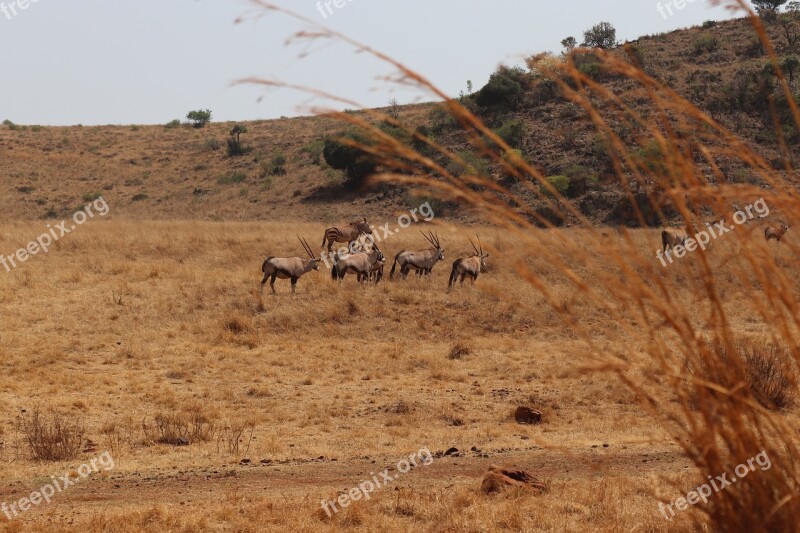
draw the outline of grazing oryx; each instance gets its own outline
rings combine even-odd
[[[411,268],[417,271],[418,275],[430,275],[433,268],[437,262],[445,258],[444,251],[441,246],[437,235],[429,231],[428,236],[421,232],[426,239],[434,247],[432,248],[414,252],[408,251],[402,251],[396,255],[390,274],[390,279],[393,279],[397,265],[400,264],[402,276],[405,280]]]
[[[684,229],[667,228],[662,231],[662,244],[665,252],[674,247],[680,245],[685,245],[688,235],[687,231]]]
[[[473,285],[477,279],[479,274],[487,272],[486,260],[490,254],[483,252],[481,243],[478,237],[479,248],[469,239],[475,252],[472,256],[465,258],[459,258],[454,262],[449,281],[448,288],[452,288],[456,280],[460,275],[460,284],[463,285],[465,277],[468,275],[472,277]]]
[[[333,245],[336,242],[351,243],[356,240],[362,235],[372,235],[372,231],[365,217],[361,220],[351,222],[349,226],[343,229],[338,227],[331,227],[326,230],[322,243],[323,247],[327,241],[328,253],[331,254]]]
[[[790,230],[788,225],[781,224],[779,228],[775,228],[769,225],[765,230],[765,238],[767,242],[771,239],[775,239],[779,244],[784,234]]]
[[[386,257],[377,261],[373,266],[371,271],[369,275],[369,280],[377,284],[383,279],[384,273],[384,269],[386,262]]]
[[[331,277],[335,280],[342,280],[349,270],[356,272],[359,282],[367,281],[375,265],[380,262],[385,262],[385,257],[377,245],[373,242],[372,250],[341,257],[335,254]]]
[[[261,291],[269,278],[272,291],[272,295],[276,293],[274,285],[276,279],[291,279],[292,293],[295,293],[298,279],[312,270],[318,271],[320,260],[315,257],[310,247],[306,241],[298,236],[298,238],[309,256],[310,260],[304,260],[298,257],[284,258],[268,257],[262,265],[262,270],[264,277],[261,283]]]

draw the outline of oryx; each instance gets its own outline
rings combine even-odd
[[[667,228],[662,231],[662,245],[665,252],[674,247],[680,245],[685,245],[686,241],[688,238],[688,232],[684,229]]]
[[[264,275],[261,285],[261,291],[269,278],[272,291],[272,295],[276,293],[274,285],[276,279],[291,279],[292,293],[295,293],[298,279],[312,270],[318,271],[319,267],[320,259],[316,258],[308,243],[303,239],[297,236],[309,256],[310,260],[305,260],[298,257],[283,258],[275,257],[268,257],[264,262],[262,266],[262,271]]]
[[[331,275],[332,279],[342,280],[349,271],[356,272],[359,282],[367,281],[376,264],[385,262],[385,257],[373,240],[371,251],[366,252],[362,252],[341,257],[337,254],[334,255],[334,262]]]
[[[429,231],[427,235],[421,231],[424,238],[434,247],[428,249],[420,250],[415,252],[409,251],[402,251],[396,255],[390,274],[392,280],[398,263],[401,268],[401,274],[404,280],[411,269],[415,270],[420,275],[430,275],[432,269],[438,261],[444,260],[445,256],[439,240],[438,235]]]
[[[327,241],[328,254],[332,253],[332,247],[335,242],[351,243],[356,240],[362,235],[372,235],[373,232],[368,223],[365,217],[360,220],[352,222],[346,228],[332,227],[326,229],[322,243],[323,247]]]
[[[781,224],[779,228],[768,226],[765,230],[765,238],[768,242],[771,239],[775,239],[779,244],[785,233],[790,230],[789,225]]]
[[[454,262],[449,281],[448,288],[452,288],[456,280],[460,275],[460,284],[464,284],[464,280],[467,275],[471,276],[474,285],[480,273],[487,273],[487,265],[486,260],[490,255],[483,252],[479,237],[476,236],[480,247],[476,247],[474,243],[469,239],[475,253],[467,258],[459,258]]]

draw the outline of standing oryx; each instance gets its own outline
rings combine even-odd
[[[422,274],[429,275],[437,262],[445,258],[444,251],[441,246],[439,240],[438,235],[429,231],[428,236],[421,232],[423,235],[433,247],[429,249],[421,250],[415,252],[407,251],[402,251],[396,255],[390,274],[390,279],[393,279],[398,262],[401,268],[401,274],[404,280],[412,268],[420,275]]]
[[[335,242],[340,242],[351,243],[356,240],[362,235],[372,235],[373,232],[368,223],[365,217],[361,220],[351,222],[349,226],[343,229],[338,227],[331,227],[326,230],[322,243],[323,247],[327,241],[328,254],[332,254],[332,247]]]
[[[667,228],[662,231],[662,245],[665,252],[674,247],[680,245],[685,245],[686,241],[688,238],[688,232],[684,229]]]
[[[272,291],[272,295],[276,293],[274,285],[276,279],[291,279],[292,293],[295,293],[298,279],[312,270],[318,271],[320,260],[315,257],[313,252],[307,242],[298,236],[298,238],[309,256],[310,260],[304,260],[298,257],[284,258],[268,257],[262,265],[262,270],[264,277],[261,283],[261,291],[269,278]]]
[[[460,284],[463,285],[465,277],[468,275],[472,277],[473,285],[481,273],[487,273],[486,259],[490,255],[483,252],[479,237],[478,236],[479,248],[469,239],[475,252],[472,256],[465,258],[459,258],[454,262],[449,281],[448,288],[452,288],[456,280],[460,275]]]
[[[382,262],[385,264],[385,257],[377,245],[373,241],[371,250],[367,252],[356,253],[342,257],[335,253],[331,276],[335,280],[343,280],[348,271],[352,270],[356,273],[359,282],[368,281],[370,276],[376,265]]]
[[[781,224],[779,228],[769,226],[765,228],[765,238],[767,242],[771,239],[775,239],[779,244],[785,233],[790,230],[789,225]]]

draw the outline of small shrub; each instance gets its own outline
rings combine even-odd
[[[546,178],[547,182],[561,195],[566,195],[568,189],[570,184],[570,178],[566,176],[562,175],[554,175]],[[552,193],[548,190],[549,189],[542,184],[541,189],[542,193],[550,196]]]
[[[60,461],[74,459],[80,452],[85,432],[85,427],[81,422],[68,420],[64,415],[54,412],[48,417],[41,414],[37,407],[32,413],[23,415],[18,418],[18,428],[25,440],[32,459],[43,461]]]
[[[712,52],[716,50],[718,45],[718,41],[716,37],[712,35],[704,35],[697,38],[694,43],[694,52],[697,56],[705,52]]]
[[[452,346],[452,347],[448,354],[448,359],[453,360],[459,360],[472,354],[472,349],[466,344],[462,342],[459,342]]]
[[[219,140],[215,138],[210,138],[205,141],[204,148],[205,151],[214,151],[218,150],[221,146],[221,144]]]
[[[231,137],[227,139],[227,153],[228,157],[239,157],[247,154],[252,151],[252,147],[247,147],[242,144],[239,139]]]
[[[281,152],[275,152],[269,162],[268,168],[269,174],[273,176],[282,175],[286,174],[286,170],[285,167],[287,160],[286,156]]]
[[[144,193],[136,193],[132,198],[132,202],[137,202],[145,200],[148,198],[148,195]]]
[[[232,173],[218,177],[217,183],[221,185],[229,185],[240,184],[246,181],[247,176],[243,173],[239,172],[240,173]]]
[[[450,174],[457,176],[467,175],[480,176],[486,176],[489,172],[489,162],[485,159],[469,151],[462,151],[457,154],[463,162],[454,160],[450,161],[447,166],[447,169]]]
[[[731,391],[740,389],[742,384],[746,384],[751,396],[767,409],[777,410],[788,409],[796,404],[797,392],[797,379],[793,366],[793,358],[790,351],[773,342],[757,342],[747,339],[733,339],[730,351],[723,343],[715,343],[709,347],[716,353],[717,362],[713,362],[701,357],[689,366],[689,370],[694,376],[721,386]],[[711,391],[712,395],[720,394],[715,391]]]
[[[797,381],[790,368],[791,355],[780,350],[773,344],[758,347],[751,346],[745,350],[746,371],[747,381],[753,395],[765,408],[781,410],[790,408],[795,404],[797,395]]]
[[[766,49],[762,41],[757,37],[753,37],[750,41],[747,46],[743,51],[743,56],[750,58],[755,58],[762,57],[766,55]]]
[[[323,139],[318,139],[303,147],[301,151],[306,154],[309,158],[311,163],[318,166],[322,164],[322,159],[325,143]]]
[[[430,124],[430,129],[432,133],[440,133],[447,130],[455,129],[458,125],[458,123],[454,116],[443,106],[437,106],[431,111],[429,116]]]
[[[513,148],[518,148],[522,143],[525,133],[525,127],[521,120],[509,120],[504,122],[499,128],[494,131],[494,133],[504,140],[507,144]]]
[[[213,440],[215,433],[215,421],[210,417],[203,414],[201,405],[197,407],[190,412],[182,413],[175,412],[167,413],[158,413],[152,420],[143,422],[142,427],[146,438],[153,442],[175,446],[186,446],[192,443]]]
[[[705,29],[709,29],[715,27],[717,24],[717,22],[713,20],[707,20],[702,24],[702,28]]]
[[[86,193],[82,196],[82,200],[87,203],[92,202],[98,199],[102,196],[102,192],[92,192],[90,193]]]
[[[177,119],[175,119],[165,124],[164,128],[167,129],[172,129],[179,128],[181,125],[181,121]]]
[[[576,165],[566,168],[562,173],[569,178],[569,186],[567,192],[568,197],[577,197],[586,193],[590,188],[598,183],[598,176],[596,172],[586,167],[579,165]]]

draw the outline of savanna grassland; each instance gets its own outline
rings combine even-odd
[[[800,520],[800,468],[796,429],[800,318],[795,230],[765,242],[765,227],[791,226],[800,206],[795,162],[800,139],[800,94],[795,90],[800,10],[779,16],[744,18],[627,42],[593,45],[527,58],[526,68],[499,68],[482,89],[453,100],[399,62],[392,80],[412,81],[438,104],[343,112],[320,117],[246,123],[241,145],[233,124],[47,128],[6,122],[0,130],[0,254],[10,255],[88,202],[108,201],[109,215],[94,218],[9,272],[0,267],[0,465],[0,504],[18,502],[65,472],[77,479],[85,462],[107,451],[116,463],[10,521],[0,512],[0,528],[6,531],[584,531],[795,531]],[[391,280],[360,286],[352,276],[337,284],[324,267],[301,278],[296,296],[284,279],[275,295],[260,291],[261,265],[266,256],[304,256],[298,234],[318,253],[325,227],[365,216],[378,229],[426,199],[437,213],[431,224],[417,224],[380,243],[390,262],[399,251],[428,247],[418,230],[436,230],[447,255],[428,279]],[[664,226],[685,227],[691,235],[759,201],[770,208],[714,240],[712,246],[663,266],[657,256]],[[668,521],[659,508],[761,453],[772,462]],[[447,290],[451,264],[471,252],[476,235],[489,255],[488,270],[473,283]],[[538,482],[487,495],[481,481],[491,464],[526,470]],[[330,516],[320,507],[387,468],[397,479]],[[398,461],[425,449],[432,460],[403,474]],[[540,423],[522,424],[514,414],[520,406],[540,412]],[[299,42],[343,36],[322,30],[294,35]],[[387,61],[367,46],[347,41],[357,51]]]
[[[667,523],[658,511],[658,501],[672,501],[704,480],[645,399],[656,398],[661,414],[679,410],[680,400],[665,366],[648,356],[657,326],[644,327],[635,309],[603,310],[572,282],[570,276],[595,281],[598,297],[616,301],[611,280],[653,279],[700,324],[712,306],[692,287],[703,277],[700,253],[664,269],[654,256],[661,237],[653,230],[537,230],[524,236],[486,227],[436,226],[447,257],[429,280],[412,279],[359,287],[353,278],[335,284],[325,268],[303,277],[293,298],[287,281],[278,281],[276,297],[259,291],[261,261],[268,253],[303,254],[294,234],[304,235],[316,250],[324,227],[316,224],[181,222],[132,222],[112,217],[92,221],[65,237],[46,255],[36,256],[0,278],[2,374],[0,384],[3,478],[0,501],[13,502],[104,450],[112,452],[117,468],[97,475],[1,527],[9,531],[283,531],[368,530],[485,531],[604,530],[689,530],[699,511],[690,509]],[[767,343],[753,288],[739,278],[743,242],[755,241],[751,252],[796,276],[791,246],[764,246],[760,220],[715,243],[709,255],[729,322],[744,341]],[[32,461],[20,423],[38,409],[84,428],[80,453],[69,461]],[[425,446],[436,458],[329,519],[319,505]],[[522,467],[548,483],[542,496],[521,489],[490,497],[479,491],[481,476],[491,463]],[[478,232],[489,254],[489,270],[475,285],[446,291],[451,260],[471,250],[467,237]],[[43,231],[42,223],[5,223],[0,232],[0,249],[9,253]],[[414,226],[382,243],[387,256],[425,244]],[[511,415],[520,404],[542,411],[541,425],[519,425]],[[548,282],[544,293],[526,280],[526,267]],[[667,363],[678,376],[687,374],[684,361],[679,356]],[[790,407],[777,415],[794,426],[798,413]],[[566,309],[579,324],[565,325],[557,309]],[[569,261],[575,269],[568,274],[554,262]],[[625,273],[617,264],[620,257],[634,270]]]

